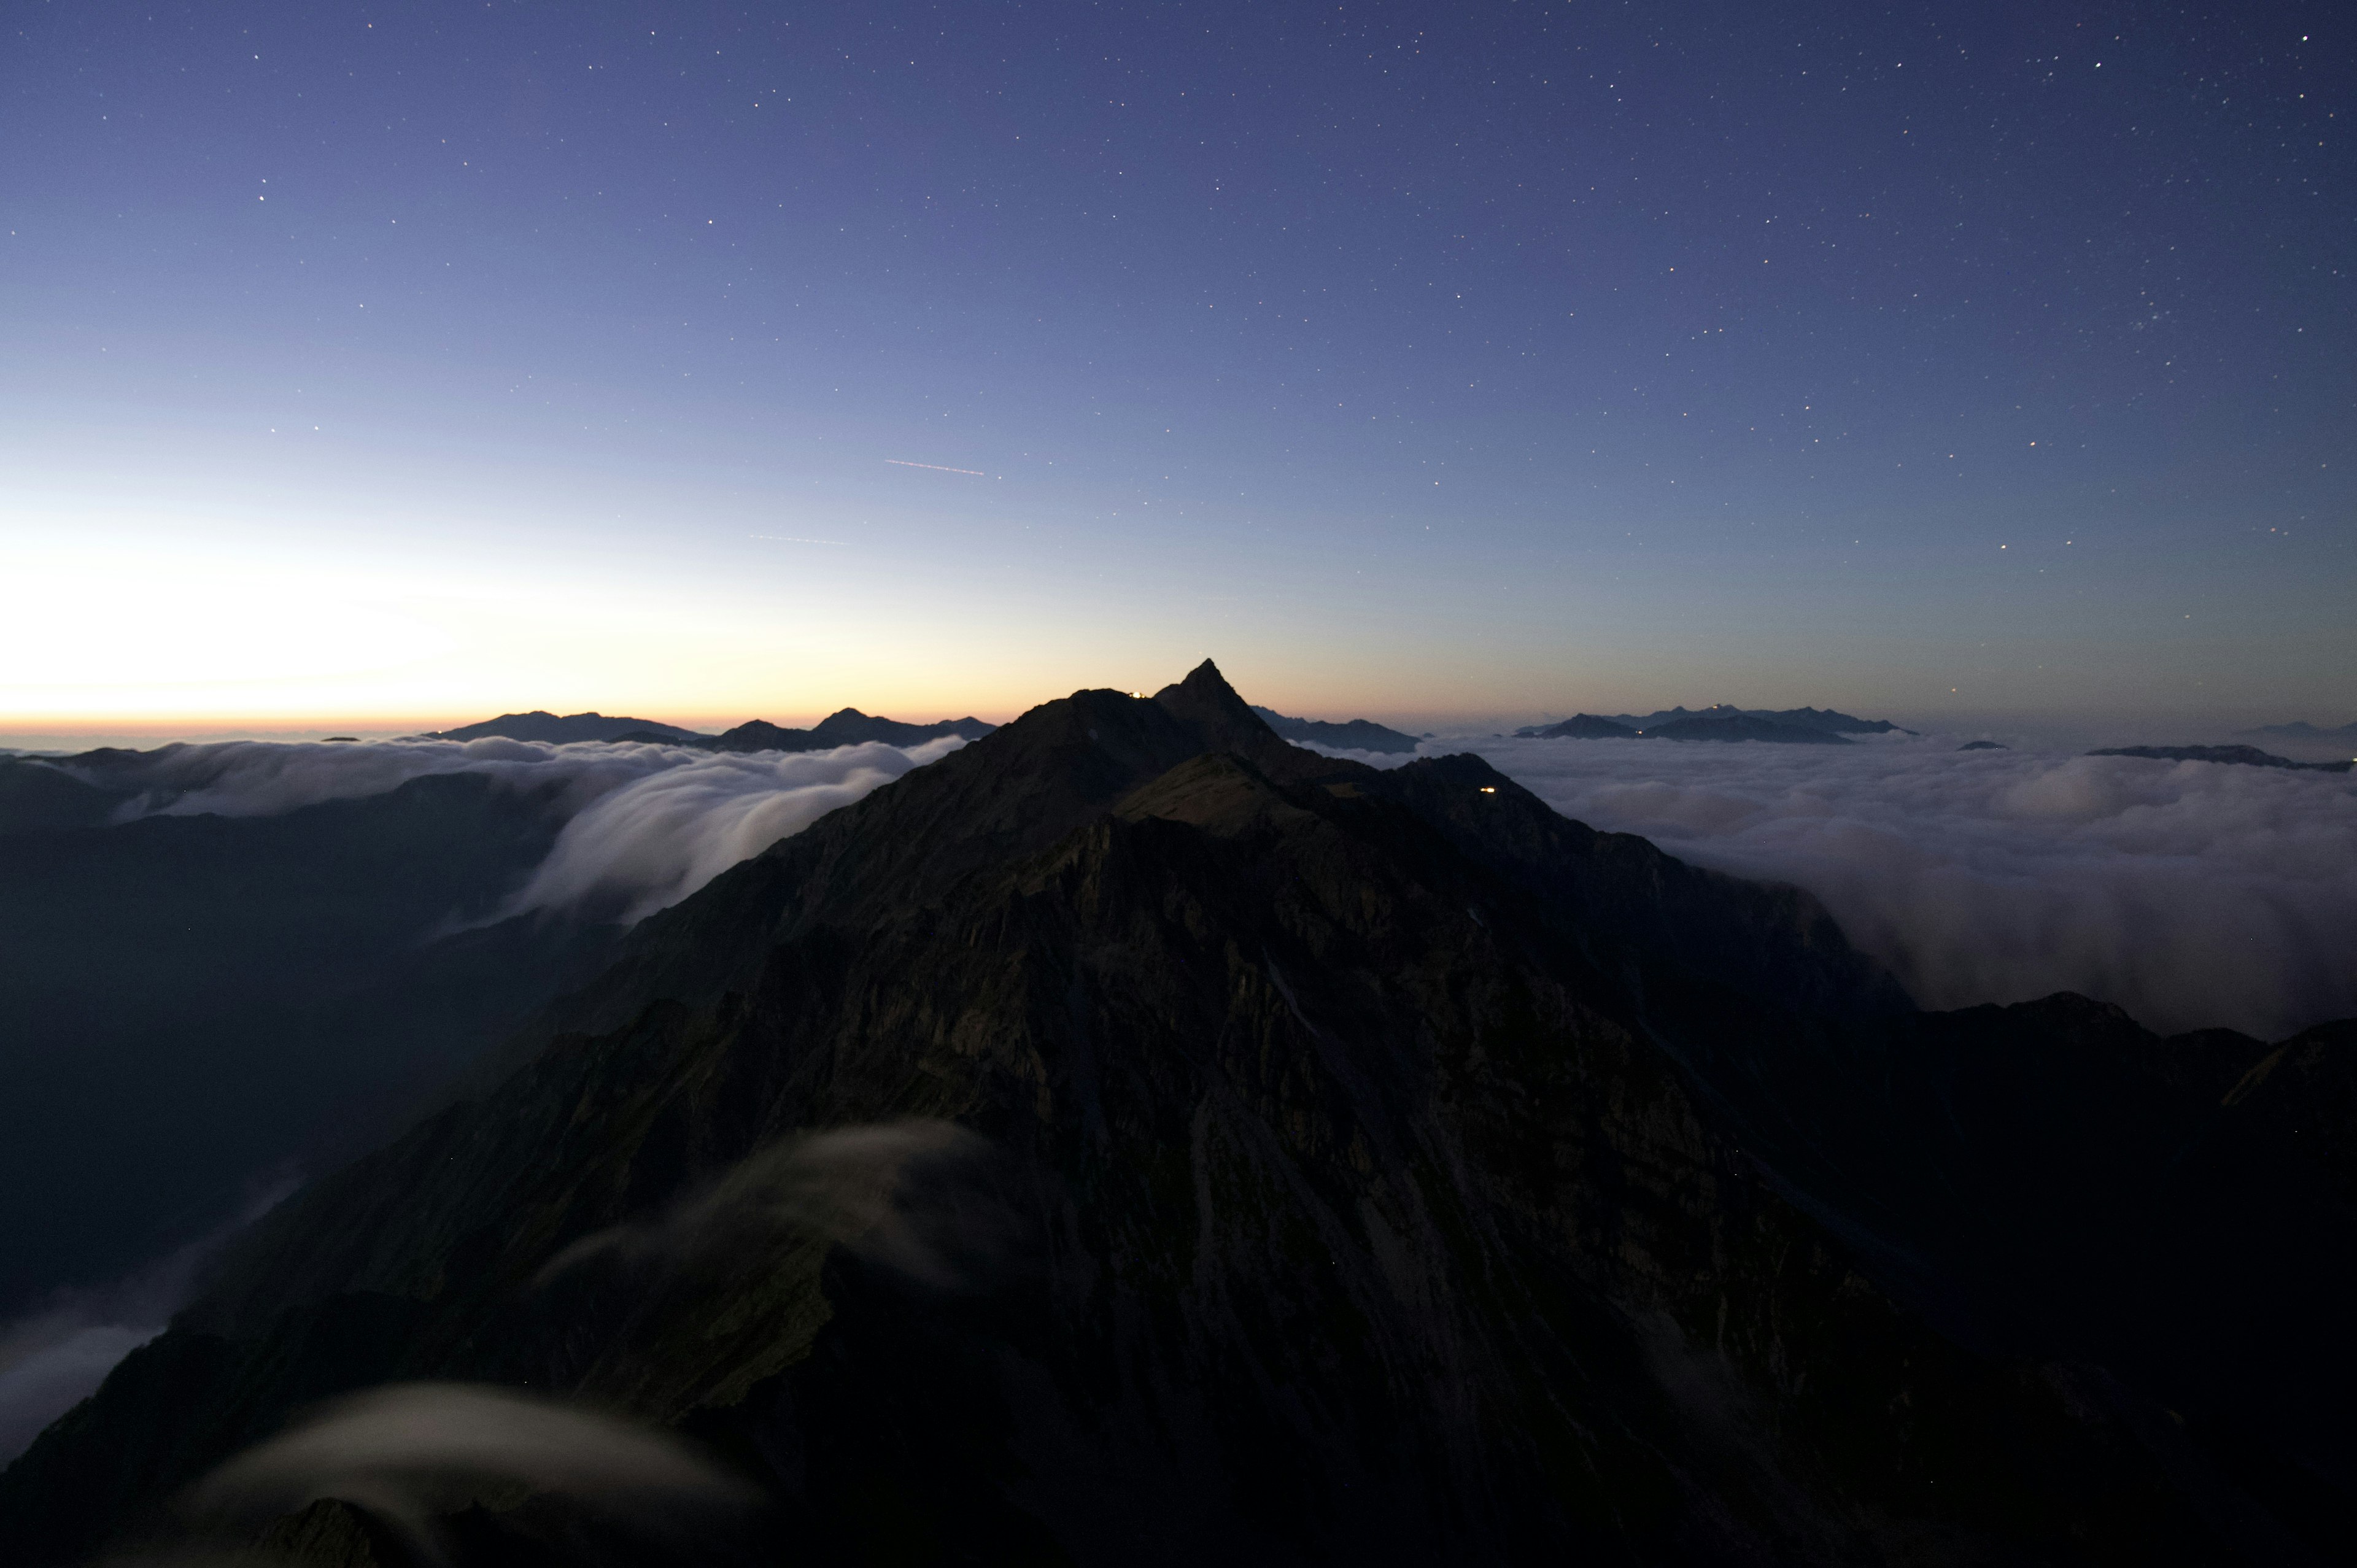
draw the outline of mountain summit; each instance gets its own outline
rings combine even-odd
[[[249,1236],[201,1299],[0,1477],[0,1536],[28,1568],[176,1530],[166,1500],[318,1399],[388,1381],[464,1380],[548,1393],[695,1435],[768,1499],[759,1551],[815,1563],[1555,1562],[2287,1562],[2333,1539],[2329,1456],[2344,1362],[2319,1350],[2351,1299],[2335,1258],[2281,1245],[2346,1218],[2345,1148],[2280,1135],[2298,1107],[2347,1102],[2348,1026],[2269,1048],[2224,1033],[2165,1042],[2082,1000],[1923,1015],[1803,894],[1721,876],[1566,819],[1472,756],[1425,758],[1385,772],[1286,746],[1207,663],[1149,699],[1090,690],[1048,703],[774,845],[634,930],[617,966],[547,1019],[513,1075],[291,1200]],[[585,1562],[585,1523],[507,1482],[428,1509],[454,1562]],[[299,1561],[361,1562],[380,1496],[308,1490],[248,1536]],[[2119,1308],[2157,1290],[2169,1304],[2122,1327]]]

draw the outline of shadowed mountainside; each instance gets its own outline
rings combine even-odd
[[[1798,891],[1738,882],[1566,820],[1473,757],[1424,759],[1384,773],[1294,749],[1264,726],[1208,665],[1150,700],[1079,692],[829,816],[634,929],[617,965],[551,1018],[546,1047],[495,1087],[294,1199],[255,1230],[202,1299],[0,1478],[0,1532],[34,1565],[161,1527],[164,1498],[314,1398],[391,1379],[468,1378],[564,1392],[701,1434],[773,1497],[772,1548],[799,1561],[1512,1561],[1921,1563],[2314,1561],[2335,1550],[2348,1453],[2332,1423],[2346,1265],[2298,1238],[2343,1234],[2352,1211],[2349,1025],[2269,1047],[2223,1032],[2164,1041],[2083,1000],[1923,1015]],[[598,1239],[668,1233],[730,1172],[797,1133],[915,1119],[967,1128],[992,1151],[952,1203],[966,1251],[930,1272],[808,1234],[659,1258]],[[469,1513],[491,1562],[532,1533],[526,1509]]]
[[[510,920],[457,934],[438,934],[457,918],[487,916],[547,854],[564,818],[552,789],[524,791],[467,774],[419,778],[376,797],[324,802],[272,817],[154,816],[111,826],[106,817],[124,798],[35,762],[0,763],[0,1313],[56,1284],[97,1283],[221,1220],[258,1172],[298,1156],[346,1158],[391,1133],[467,1057],[528,1018],[610,935],[545,918]]]

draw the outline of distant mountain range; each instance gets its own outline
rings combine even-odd
[[[2137,757],[2156,760],[2190,761],[2262,767],[2283,769],[2349,773],[2357,764],[2348,761],[2304,763],[2268,753],[2253,746],[2137,746],[2100,748],[2088,752],[2089,756]]]
[[[974,741],[996,727],[972,716],[921,725],[870,715],[846,706],[806,730],[775,725],[766,721],[753,720],[714,736],[680,737],[673,743],[726,753],[817,751],[850,745],[877,743],[907,747],[952,735]],[[613,738],[622,741],[658,741],[665,738],[658,735],[624,733]]]
[[[592,711],[562,716],[536,709],[529,713],[512,714],[441,732],[429,732],[429,738],[462,741],[496,737],[558,745],[580,742],[611,742],[635,736],[669,741],[710,739],[700,733],[651,721],[622,716],[608,717]]]
[[[592,742],[678,745],[726,753],[826,750],[844,746],[877,742],[904,747],[953,734],[972,741],[996,727],[973,717],[919,725],[874,716],[846,706],[807,730],[780,726],[756,719],[716,736],[642,719],[606,716],[594,712],[560,716],[543,711],[513,714],[430,735],[429,738],[466,741],[493,736],[553,744]]]
[[[1514,732],[1519,738],[1655,738],[1693,741],[1759,741],[1786,744],[1849,744],[1847,736],[1854,734],[1912,733],[1884,720],[1864,720],[1835,711],[1805,707],[1783,711],[1743,710],[1724,703],[1697,711],[1680,706],[1646,715],[1623,714],[1607,717],[1583,714],[1554,725],[1527,726]]]
[[[1255,704],[1251,708],[1276,735],[1288,741],[1383,753],[1411,754],[1417,749],[1418,738],[1361,718],[1340,723],[1286,716]]]

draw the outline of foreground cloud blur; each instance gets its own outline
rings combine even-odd
[[[417,1562],[446,1561],[437,1520],[486,1496],[508,1502],[519,1492],[559,1500],[651,1544],[693,1540],[706,1523],[758,1507],[759,1494],[668,1434],[509,1391],[465,1384],[421,1383],[382,1388],[336,1402],[294,1430],[235,1456],[189,1491],[182,1508],[197,1520],[254,1521],[296,1511],[317,1499],[331,1497],[358,1507],[401,1532]]]
[[[2350,777],[2232,766],[2001,751],[1957,753],[1954,738],[1890,738],[1845,748],[1493,739],[1426,744],[1426,752],[1473,749],[1566,814],[1601,828],[1639,833],[1687,860],[1745,875],[1796,883],[1820,897],[1856,942],[1890,965],[1922,1004],[1936,1008],[2024,1000],[2067,989],[2115,1003],[2163,1032],[2223,1025],[2271,1038],[2357,1009],[2357,789]]]
[[[601,1256],[633,1263],[687,1264],[708,1256],[759,1257],[787,1238],[844,1245],[927,1285],[946,1289],[970,1284],[1005,1241],[1010,1218],[977,1177],[989,1148],[977,1135],[942,1120],[913,1119],[892,1123],[846,1127],[792,1137],[746,1158],[707,1188],[651,1221],[601,1230],[563,1250],[540,1273],[543,1283]]]

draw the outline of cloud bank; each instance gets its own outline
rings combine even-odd
[[[237,742],[178,746],[92,761],[58,764],[72,775],[124,795],[112,818],[119,823],[154,816],[274,816],[325,802],[382,795],[421,777],[479,774],[515,789],[549,790],[565,824],[548,858],[502,907],[497,918],[540,911],[629,923],[690,895],[722,871],[845,804],[966,743],[952,736],[904,749],[875,742],[818,752],[724,754],[659,745],[530,743],[497,738],[463,742],[417,740],[357,744]]]
[[[1891,736],[1844,748],[1615,741],[1483,739],[1426,744],[1426,752],[1473,749],[1566,814],[1599,828],[1641,834],[1684,859],[1744,875],[1795,883],[1822,897],[1854,941],[1889,964],[1926,1007],[2028,1000],[2066,988],[2114,1003],[2162,1032],[2225,1025],[2270,1039],[2357,1009],[2357,785],[2351,777],[2212,764],[2002,751],[1957,753],[1955,738]]]
[[[875,742],[816,753],[692,754],[694,759],[630,781],[600,796],[567,822],[549,856],[503,911],[507,916],[539,909],[580,911],[630,922],[683,898],[728,867],[806,827],[817,818],[965,744],[954,736],[904,749]]]
[[[414,740],[342,744],[244,741],[179,745],[91,760],[61,760],[57,766],[90,783],[128,794],[113,814],[116,823],[158,815],[273,816],[331,800],[357,799],[386,793],[417,778],[455,773],[483,774],[522,788],[561,782],[574,809],[611,789],[668,769],[711,758],[704,752],[673,746],[600,744],[553,745],[491,737],[468,742]]]

